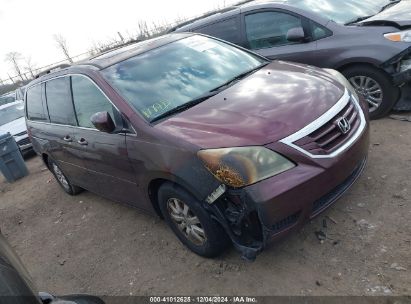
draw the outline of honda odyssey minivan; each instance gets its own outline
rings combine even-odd
[[[35,149],[67,193],[73,195],[85,189],[106,197],[163,217],[182,243],[199,255],[210,257],[218,255],[232,242],[244,258],[252,259],[272,241],[295,229],[327,208],[351,186],[361,173],[366,163],[368,148],[368,110],[364,99],[360,100],[348,82],[339,72],[279,61],[270,62],[265,58],[229,43],[198,34],[171,34],[108,52],[81,63],[43,75],[28,85],[25,97],[28,129]]]

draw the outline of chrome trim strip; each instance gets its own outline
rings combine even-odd
[[[355,140],[361,135],[365,128],[366,124],[366,120],[363,112],[358,101],[355,96],[350,94],[348,90],[346,89],[344,94],[334,107],[333,107],[328,111],[320,117],[302,129],[291,135],[279,141],[289,146],[310,157],[315,159],[319,159],[332,158],[337,156],[343,152],[354,143]],[[350,101],[350,97],[352,98],[353,102],[357,109],[360,116],[360,125],[354,135],[343,145],[338,149],[330,154],[324,155],[316,155],[312,154],[298,146],[293,143],[297,141],[313,132],[335,117],[348,103]]]

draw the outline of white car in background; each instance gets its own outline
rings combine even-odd
[[[4,134],[8,132],[13,136],[22,154],[24,154],[32,149],[32,144],[28,136],[26,122],[25,123],[24,103],[21,101],[15,101],[4,105],[0,105],[0,134]]]
[[[16,101],[16,92],[14,91],[12,92],[11,92],[4,94],[0,96],[0,106]]]

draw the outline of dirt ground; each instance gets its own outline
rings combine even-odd
[[[411,170],[411,123],[386,118],[372,123],[370,155],[366,171],[348,193],[326,212],[297,232],[263,252],[254,263],[244,262],[233,248],[218,259],[210,260],[199,257],[185,249],[162,221],[125,206],[107,200],[87,191],[73,198],[64,193],[37,156],[27,160],[31,175],[13,184],[8,184],[0,177],[0,227],[4,234],[23,260],[39,289],[56,294],[85,293],[100,295],[291,295],[411,295]],[[315,232],[321,230],[327,234],[327,239],[322,244],[317,238]],[[325,218],[328,227],[322,226]]]

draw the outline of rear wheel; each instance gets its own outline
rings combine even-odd
[[[159,206],[163,216],[170,227],[183,244],[197,254],[206,257],[214,257],[220,255],[227,247],[230,243],[229,239],[222,227],[212,219],[210,215],[193,196],[183,189],[172,183],[165,183],[160,187],[158,195],[159,201]]]
[[[361,95],[367,102],[369,107],[370,117],[372,119],[377,119],[385,116],[392,108],[397,101],[399,96],[399,90],[397,87],[393,86],[389,77],[384,71],[369,66],[359,65],[357,66],[350,67],[341,72],[349,81],[359,95]]]
[[[49,158],[48,163],[49,168],[64,191],[70,195],[75,195],[81,192],[82,190],[81,188],[76,186],[72,185],[55,161],[54,161],[50,159]]]

